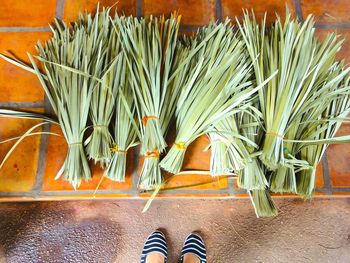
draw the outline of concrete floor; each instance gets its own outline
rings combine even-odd
[[[176,262],[183,240],[188,233],[194,230],[201,232],[208,246],[208,263],[258,262],[350,262],[350,199],[317,199],[307,202],[296,199],[278,199],[277,203],[281,211],[279,217],[266,219],[257,219],[248,200],[155,200],[147,214],[141,213],[144,204],[143,200],[99,201],[80,201],[29,203],[14,203],[0,204],[0,262],[23,262],[27,263],[34,262],[99,262],[104,263],[109,262],[134,263],[139,261],[139,254],[142,249],[144,240],[150,232],[157,228],[163,229],[169,241],[170,251],[170,263]]]

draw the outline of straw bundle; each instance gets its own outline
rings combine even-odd
[[[114,109],[115,113],[114,120],[114,138],[113,147],[111,147],[112,157],[103,175],[114,181],[124,182],[125,180],[127,153],[130,148],[138,144],[139,131],[137,125],[134,120],[134,116],[136,108],[132,91],[129,80],[128,81],[129,74],[126,65],[124,54],[122,52],[119,56],[115,66],[115,76],[113,86],[117,91],[115,95],[115,102]]]
[[[111,149],[113,139],[109,131],[110,122],[114,111],[115,99],[119,86],[114,83],[118,83],[119,73],[116,69],[120,69],[123,66],[119,64],[125,62],[121,57],[121,45],[119,36],[114,30],[109,20],[109,14],[110,8],[100,13],[96,13],[96,16],[102,16],[101,24],[98,30],[103,44],[101,47],[101,58],[103,62],[100,78],[100,83],[93,89],[90,107],[90,119],[92,123],[92,133],[85,141],[87,156],[88,154],[89,159],[93,159],[95,163],[100,162],[101,167],[106,167],[111,158]]]
[[[176,173],[180,172],[187,146],[198,137],[211,131],[211,126],[216,124],[220,120],[233,114],[237,111],[238,106],[263,86],[253,87],[250,79],[250,64],[244,50],[244,46],[235,33],[228,20],[224,23],[216,24],[212,24],[199,30],[196,38],[192,40],[191,47],[196,53],[192,58],[192,65],[187,71],[186,81],[182,90],[177,104],[176,113],[176,122],[177,134],[175,142],[166,156],[159,165],[165,170],[172,173]]]
[[[350,110],[349,99],[350,92],[349,77],[344,75],[349,71],[343,69],[343,63],[335,63],[327,74],[327,82],[322,83],[317,92],[310,95],[309,103],[302,105],[306,108],[296,119],[291,125],[288,131],[285,146],[288,155],[293,156],[298,160],[306,161],[309,166],[298,168],[294,159],[289,166],[279,168],[272,174],[272,178],[271,190],[278,192],[291,192],[300,194],[305,198],[311,198],[314,188],[315,176],[316,168],[329,144],[348,142],[349,136],[333,138],[341,124],[347,117]]]
[[[104,11],[92,18],[90,14],[81,15],[78,20],[71,28],[62,22],[56,21],[55,26],[51,28],[54,36],[43,47],[40,42],[36,45],[39,53],[37,57],[42,65],[44,72],[40,72],[38,68],[37,63],[32,56],[28,54],[33,67],[31,68],[17,60],[1,56],[12,63],[37,75],[57,117],[65,138],[68,144],[68,150],[65,162],[55,178],[59,177],[63,174],[65,179],[69,181],[75,188],[80,185],[82,179],[88,180],[91,176],[90,168],[88,164],[83,146],[83,139],[84,133],[87,127],[87,123],[92,94],[95,88],[102,84],[100,78],[108,70],[104,62],[104,57],[106,48],[109,16],[108,11]]]
[[[268,73],[278,69],[278,76],[268,84],[266,88],[259,91],[259,102],[266,132],[260,158],[269,170],[273,170],[270,174],[270,190],[274,192],[286,192],[299,193],[306,198],[310,198],[314,188],[315,170],[328,144],[333,143],[343,143],[348,141],[348,137],[340,138],[333,138],[337,129],[348,113],[348,95],[349,88],[348,77],[349,69],[344,69],[341,63],[336,61],[336,55],[342,45],[334,34],[329,34],[324,41],[320,42],[314,35],[313,19],[310,15],[303,24],[291,19],[291,15],[287,12],[285,23],[278,17],[275,23],[269,31],[265,31],[265,20],[260,27],[253,16],[252,20],[246,12],[244,21],[240,29],[248,51],[253,62],[256,81],[260,83]]]
[[[276,170],[280,165],[286,165],[285,152],[283,140],[286,136],[291,123],[295,122],[296,117],[303,109],[303,105],[307,104],[308,95],[316,93],[322,84],[327,81],[327,73],[334,62],[337,51],[339,51],[341,43],[337,41],[335,36],[330,36],[321,44],[314,35],[313,19],[310,15],[303,24],[291,19],[291,15],[287,12],[284,24],[279,17],[266,36],[264,22],[260,31],[254,19],[251,22],[246,12],[243,27],[241,31],[246,42],[248,50],[253,60],[260,53],[260,61],[256,63],[256,76],[258,83],[265,76],[278,69],[278,74],[276,78],[267,84],[267,88],[260,91],[259,97],[264,119],[266,132],[261,154],[260,158],[267,167],[271,170]]]
[[[224,119],[220,121],[212,127],[214,131],[209,133],[208,136],[210,140],[211,153],[210,164],[210,172],[211,176],[225,175],[236,174],[247,165],[245,164],[250,161],[250,155],[242,141],[247,139],[240,135],[237,123],[237,113]]]
[[[124,24],[121,20],[116,20],[116,25],[123,39],[123,44],[130,73],[130,79],[133,90],[134,98],[137,104],[137,114],[139,122],[141,137],[141,154],[145,157],[140,177],[139,186],[142,189],[152,189],[162,183],[162,178],[159,166],[159,158],[166,146],[164,138],[166,134],[175,109],[175,105],[181,86],[174,81],[169,81],[173,71],[179,63],[174,63],[175,54],[181,52],[177,50],[177,36],[179,28],[180,18],[175,12],[169,19],[151,17],[148,19],[127,18]],[[183,55],[177,54],[179,58],[183,59]]]
[[[251,159],[246,165],[243,170],[241,170],[238,176],[238,186],[248,191],[250,196],[257,216],[260,217],[273,216],[277,215],[277,209],[272,200],[268,190],[269,184],[267,178],[269,178],[269,173],[258,157],[260,153],[259,148],[251,144],[247,144],[246,141],[244,143],[248,152],[249,152]],[[259,108],[258,97],[252,103],[248,109],[240,114],[240,134],[257,145],[260,145],[263,137],[262,114]]]

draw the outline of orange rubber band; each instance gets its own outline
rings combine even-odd
[[[265,134],[267,135],[271,135],[271,136],[280,138],[284,139],[284,136],[277,133],[272,132],[269,132]]]
[[[175,142],[174,144],[177,149],[181,150],[185,150],[187,148],[185,144],[185,142]]]
[[[159,120],[160,119],[156,116],[145,116],[142,118],[142,122],[144,126],[146,125],[149,119],[155,119]]]
[[[159,158],[160,156],[160,155],[159,151],[149,151],[151,152],[146,152],[145,156],[143,157],[148,158]]]

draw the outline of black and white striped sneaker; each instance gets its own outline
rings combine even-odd
[[[192,234],[188,235],[185,241],[182,249],[181,254],[180,262],[182,263],[183,261],[184,256],[189,253],[190,254],[197,256],[200,261],[200,263],[206,263],[206,250],[204,242],[200,235],[199,235],[195,233],[190,233]]]
[[[167,263],[167,246],[165,237],[163,233],[157,230],[158,231],[153,232],[147,239],[144,246],[141,257],[141,263],[146,263],[146,259],[149,254],[154,253],[158,253],[164,256],[165,261],[163,262]]]

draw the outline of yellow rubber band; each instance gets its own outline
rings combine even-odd
[[[126,155],[127,151],[128,150],[122,150],[117,147],[119,146],[115,144],[111,149],[110,147],[111,152],[114,153],[125,153]]]
[[[176,148],[176,149],[181,150],[185,150],[187,148],[185,144],[185,142],[175,142],[174,144]]]

